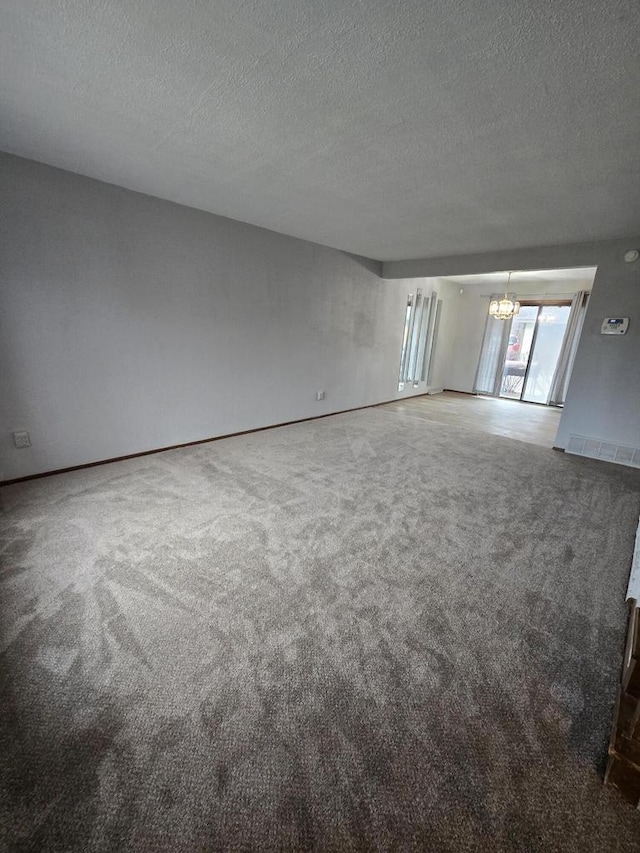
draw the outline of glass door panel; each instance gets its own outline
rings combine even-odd
[[[507,351],[503,369],[500,396],[519,400],[523,391],[529,358],[533,345],[539,309],[537,305],[523,305],[518,313],[511,321]]]
[[[537,323],[537,329],[530,354],[529,367],[524,380],[524,386],[521,397],[523,401],[547,404],[553,379],[562,345],[570,312],[570,306],[549,305],[540,307]]]

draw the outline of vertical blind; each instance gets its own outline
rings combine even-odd
[[[508,345],[510,322],[497,319],[488,314],[480,357],[473,390],[479,394],[498,395],[500,391],[500,385],[502,377],[502,369]]]
[[[564,404],[575,357],[583,325],[590,293],[583,291],[579,291],[574,296],[563,342],[549,396],[549,404],[558,406]]]

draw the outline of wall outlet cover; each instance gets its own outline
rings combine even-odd
[[[319,390],[316,394],[316,401],[320,401],[325,399],[325,391],[323,390]]]
[[[25,448],[31,446],[30,436],[27,431],[17,431],[13,433],[13,437],[14,443],[16,448]]]

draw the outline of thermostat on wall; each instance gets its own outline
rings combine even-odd
[[[624,335],[627,331],[629,323],[629,318],[604,318],[601,328],[601,334],[614,335]]]

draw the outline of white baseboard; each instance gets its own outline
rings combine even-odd
[[[428,387],[426,392],[428,395],[432,395],[436,394],[443,393],[444,389],[443,387]]]

